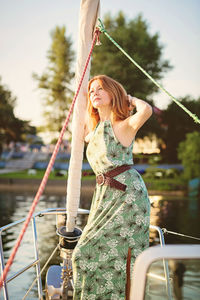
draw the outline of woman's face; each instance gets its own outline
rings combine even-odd
[[[100,84],[101,83],[97,80],[94,80],[91,84],[90,86],[89,95],[91,102],[94,108],[98,108],[97,109],[103,106],[111,106],[111,98],[107,91],[104,90]]]

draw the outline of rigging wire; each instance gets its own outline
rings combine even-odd
[[[99,23],[98,27],[100,31],[104,33],[110,40],[125,56],[138,68],[153,82],[156,86],[164,92],[179,106],[193,119],[195,123],[199,123],[200,125],[200,119],[193,113],[189,110],[179,101],[172,95],[161,85],[150,76],[135,60],[117,43],[107,32],[100,18],[98,18],[99,22]]]

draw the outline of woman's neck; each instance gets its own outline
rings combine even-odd
[[[103,122],[107,120],[111,120],[113,119],[113,115],[111,110],[105,110],[101,108],[99,108],[98,111],[101,123],[102,122]]]

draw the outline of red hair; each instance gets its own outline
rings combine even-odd
[[[89,90],[90,92],[91,83],[97,79],[99,83],[102,88],[110,95],[111,99],[112,110],[113,116],[113,120],[123,120],[127,118],[130,114],[129,107],[129,103],[127,99],[127,94],[125,90],[121,84],[115,80],[105,75],[97,75],[90,80],[88,84],[88,104],[87,108],[89,120],[89,128],[90,126],[92,131],[96,126],[100,120],[100,117],[97,109],[93,107],[90,98]]]

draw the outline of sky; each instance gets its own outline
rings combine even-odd
[[[0,75],[2,78],[2,83],[8,87],[17,98],[15,113],[17,117],[26,120],[30,120],[32,126],[38,126],[43,125],[41,92],[36,88],[36,83],[32,78],[32,73],[34,72],[41,75],[47,65],[47,61],[46,56],[51,44],[50,32],[57,26],[66,26],[66,32],[67,36],[71,36],[74,52],[77,48],[77,43],[80,0],[8,0],[0,0]],[[149,25],[149,32],[152,34],[159,33],[159,43],[164,46],[163,55],[163,59],[168,59],[173,67],[173,69],[166,73],[161,83],[174,97],[183,97],[189,94],[196,99],[200,96],[200,61],[199,57],[200,49],[200,0],[105,0],[101,0],[101,18],[109,11],[113,17],[117,14],[119,10],[122,10],[128,19],[134,19],[140,12]],[[161,92],[153,97],[156,106],[162,109],[166,107],[171,101],[167,95]]]

